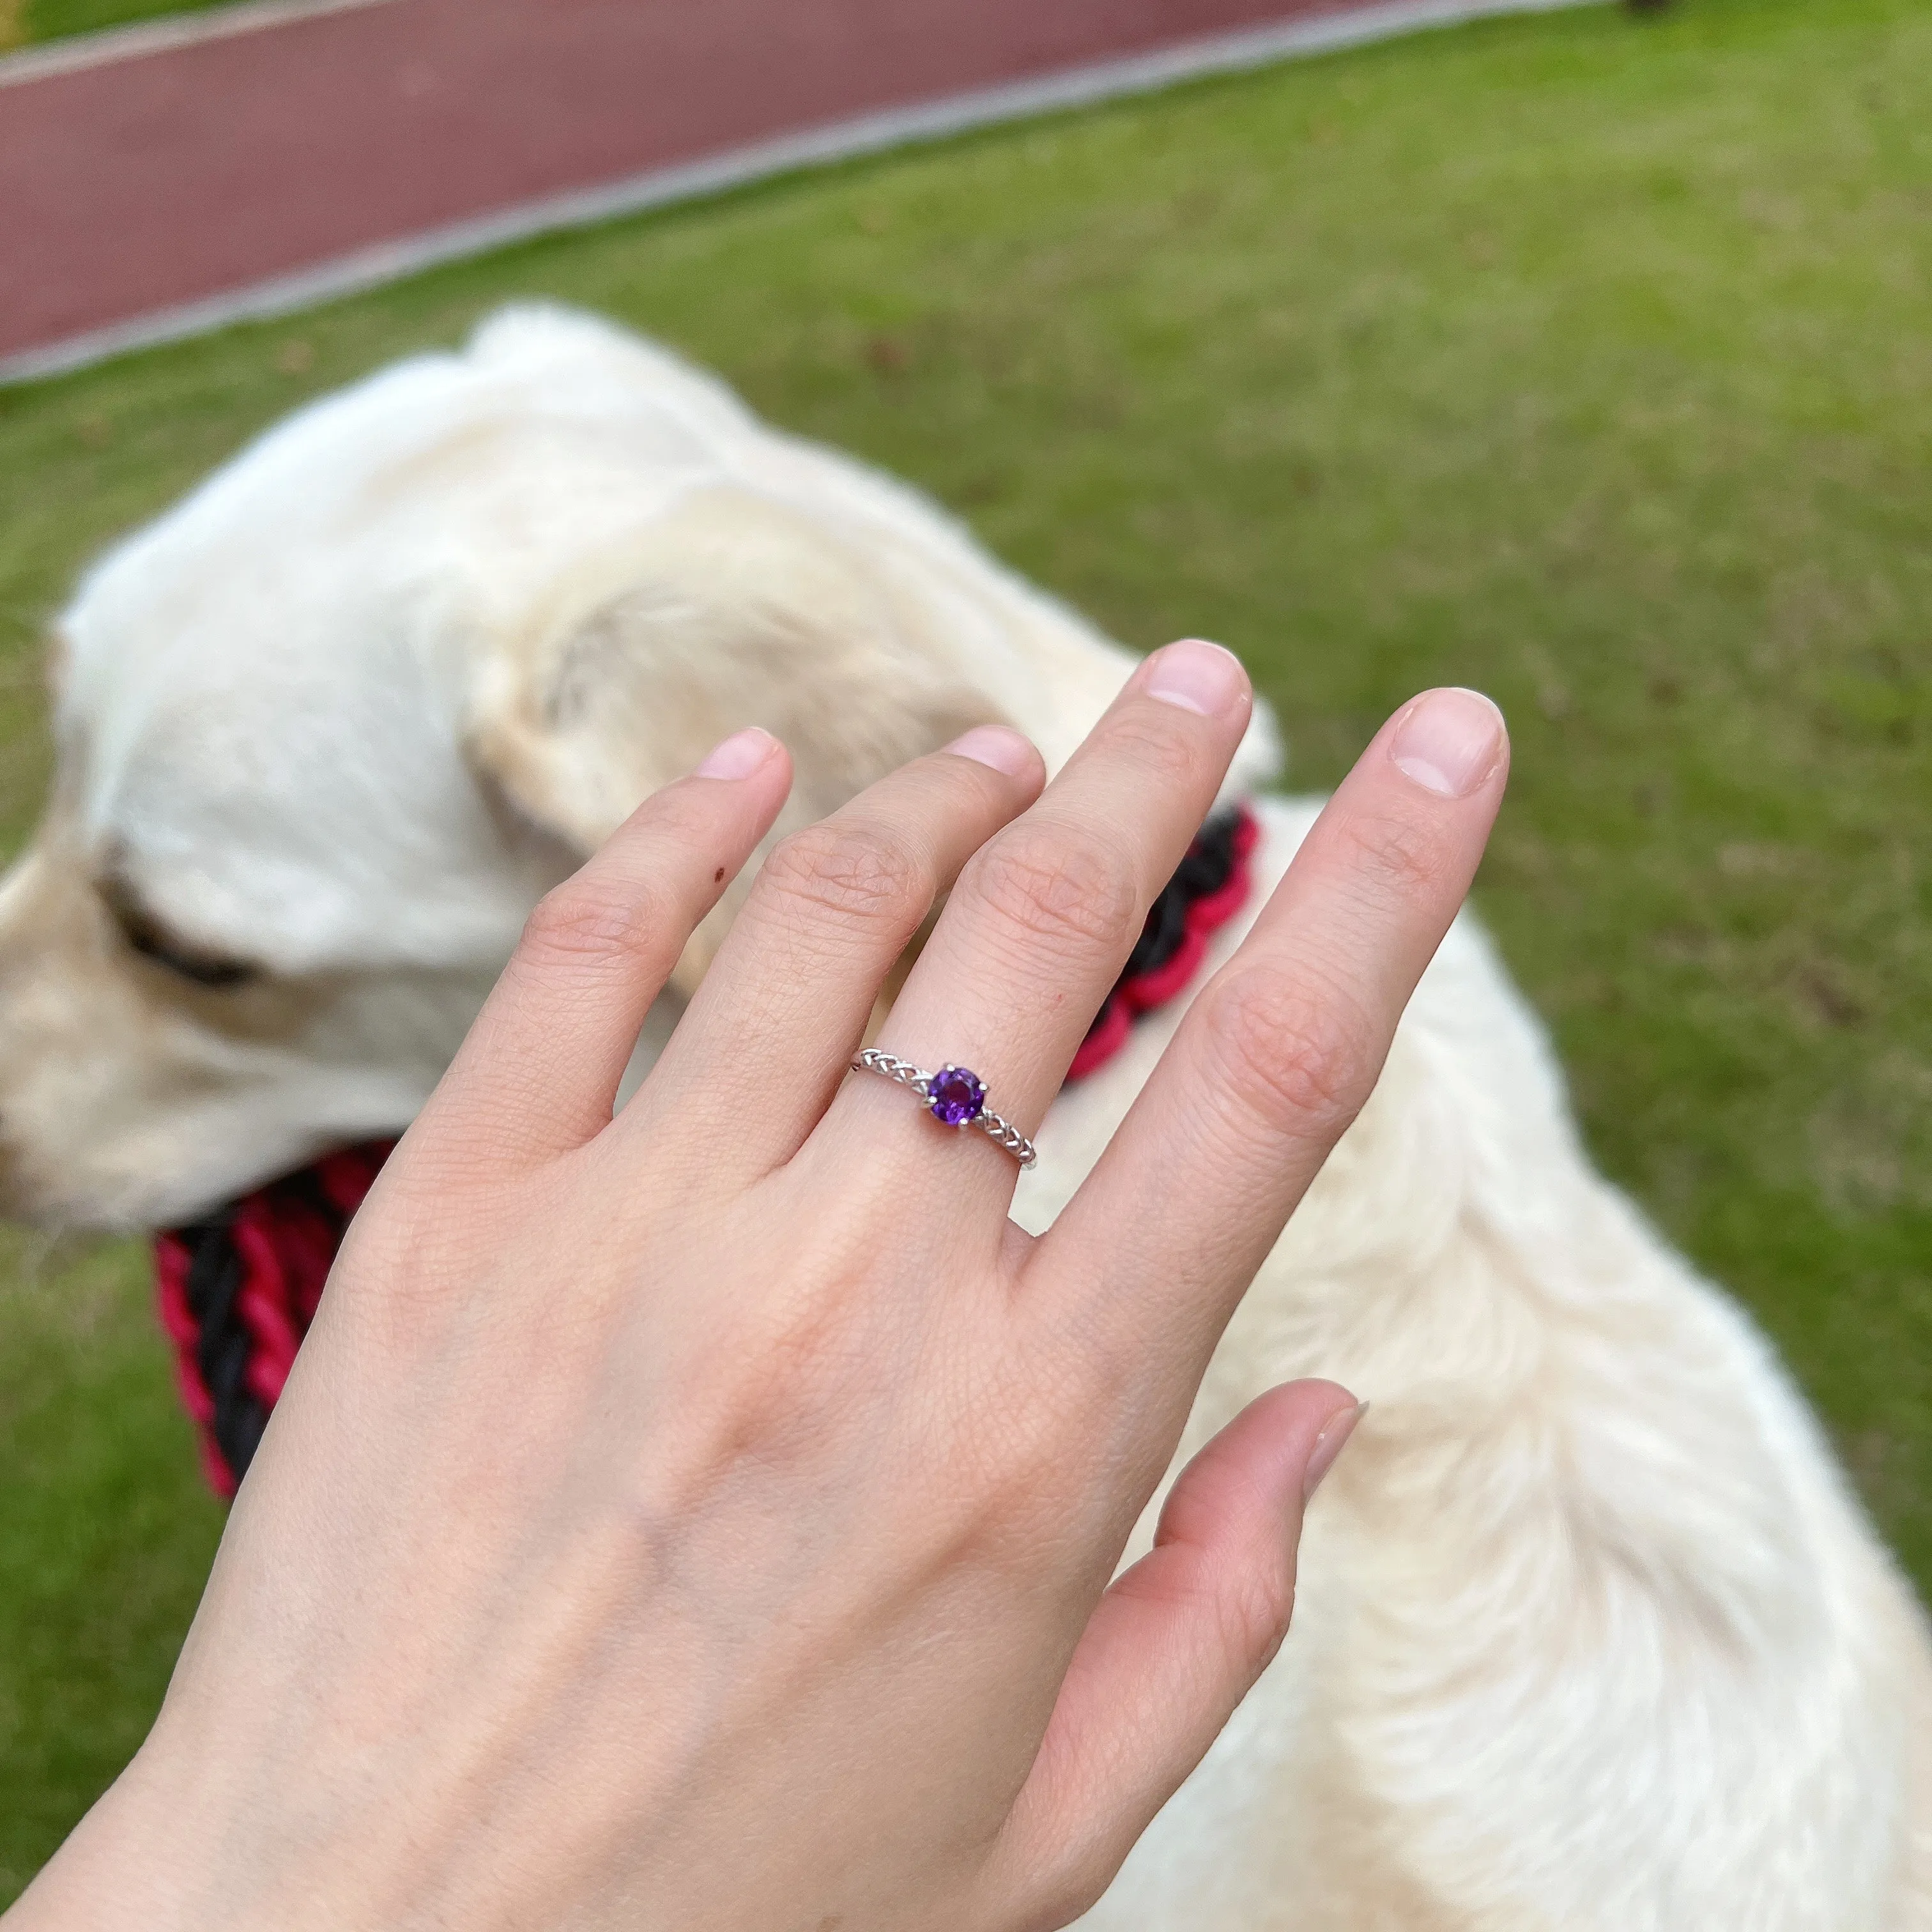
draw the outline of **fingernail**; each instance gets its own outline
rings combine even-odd
[[[1184,640],[1162,648],[1148,660],[1139,674],[1142,689],[1149,696],[1204,716],[1220,716],[1246,699],[1248,688],[1246,677],[1238,658],[1221,646],[1200,640]]]
[[[1472,690],[1450,686],[1426,693],[1413,701],[1400,718],[1390,744],[1390,754],[1397,767],[1412,780],[1439,796],[1462,797],[1473,792],[1494,769],[1502,746],[1504,728],[1500,710],[1486,696]]]
[[[713,779],[740,779],[749,776],[770,759],[778,742],[772,735],[757,727],[745,728],[724,740],[711,751],[696,768],[694,776]]]
[[[1305,1470],[1303,1487],[1304,1503],[1311,1498],[1336,1460],[1370,1406],[1366,1400],[1334,1415],[1317,1437]]]
[[[971,760],[1010,776],[1018,776],[1030,770],[1037,756],[1032,745],[1020,732],[1006,727],[987,725],[974,728],[944,748],[946,753]]]

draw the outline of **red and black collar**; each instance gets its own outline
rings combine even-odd
[[[231,1497],[251,1458],[311,1322],[343,1235],[394,1143],[382,1139],[342,1150],[254,1191],[200,1222],[156,1235],[154,1253],[160,1317],[172,1344],[179,1393],[199,1431],[203,1468],[212,1487]],[[1240,910],[1252,890],[1250,859],[1260,836],[1253,812],[1245,806],[1210,819],[1151,908],[1139,940],[1071,1064],[1070,1080],[1088,1076],[1121,1049],[1136,1017],[1178,997],[1198,972],[1210,936]]]
[[[1121,1048],[1136,1017],[1173,1000],[1190,983],[1199,968],[1210,936],[1240,910],[1251,892],[1250,860],[1260,834],[1252,811],[1244,806],[1210,819],[1191,845],[1171,880],[1153,903],[1139,940],[1072,1061],[1067,1078],[1077,1080],[1092,1073]]]

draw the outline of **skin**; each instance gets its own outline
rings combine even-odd
[[[990,727],[903,770],[777,849],[655,1072],[614,1119],[612,1102],[640,1022],[692,932],[775,818],[790,782],[782,747],[745,733],[655,797],[539,910],[464,1048],[354,1226],[319,1318],[240,1498],[160,1719],[132,1765],[7,1918],[8,1927],[656,1928],[1017,1932],[1064,1924],[1092,1902],[1278,1646],[1288,1624],[1302,1505],[1359,1412],[1346,1390],[1306,1382],[1263,1396],[1195,1460],[1172,1491],[1154,1552],[1109,1583],[1123,1544],[1170,1457],[1216,1338],[1312,1176],[1371,1090],[1402,1006],[1465,894],[1503,792],[1507,740],[1488,701],[1453,691],[1416,700],[1370,744],[1234,958],[1204,988],[1107,1154],[1050,1232],[1029,1238],[1006,1217],[1017,1168],[983,1136],[941,1130],[902,1089],[845,1071],[883,982],[938,900],[950,894],[879,1042],[918,1064],[973,1066],[1006,1117],[1031,1132],[1220,782],[1252,701],[1232,657],[1188,643],[1150,658],[1053,785],[1023,739]]]

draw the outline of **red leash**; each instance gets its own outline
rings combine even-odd
[[[314,1316],[342,1237],[395,1142],[381,1139],[332,1154],[298,1172],[268,1184],[198,1223],[158,1234],[153,1246],[160,1317],[173,1346],[177,1382],[184,1404],[198,1428],[203,1471],[218,1494],[231,1498],[253,1455]],[[1252,890],[1250,860],[1260,830],[1251,810],[1246,806],[1208,822],[1150,910],[1141,938],[1072,1061],[1070,1080],[1089,1076],[1124,1046],[1136,1017],[1178,997],[1198,972],[1210,937],[1243,908]]]

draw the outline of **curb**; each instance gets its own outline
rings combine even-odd
[[[388,0],[245,0],[211,10],[74,36],[0,56],[0,88],[33,82],[124,61],[385,3]]]

